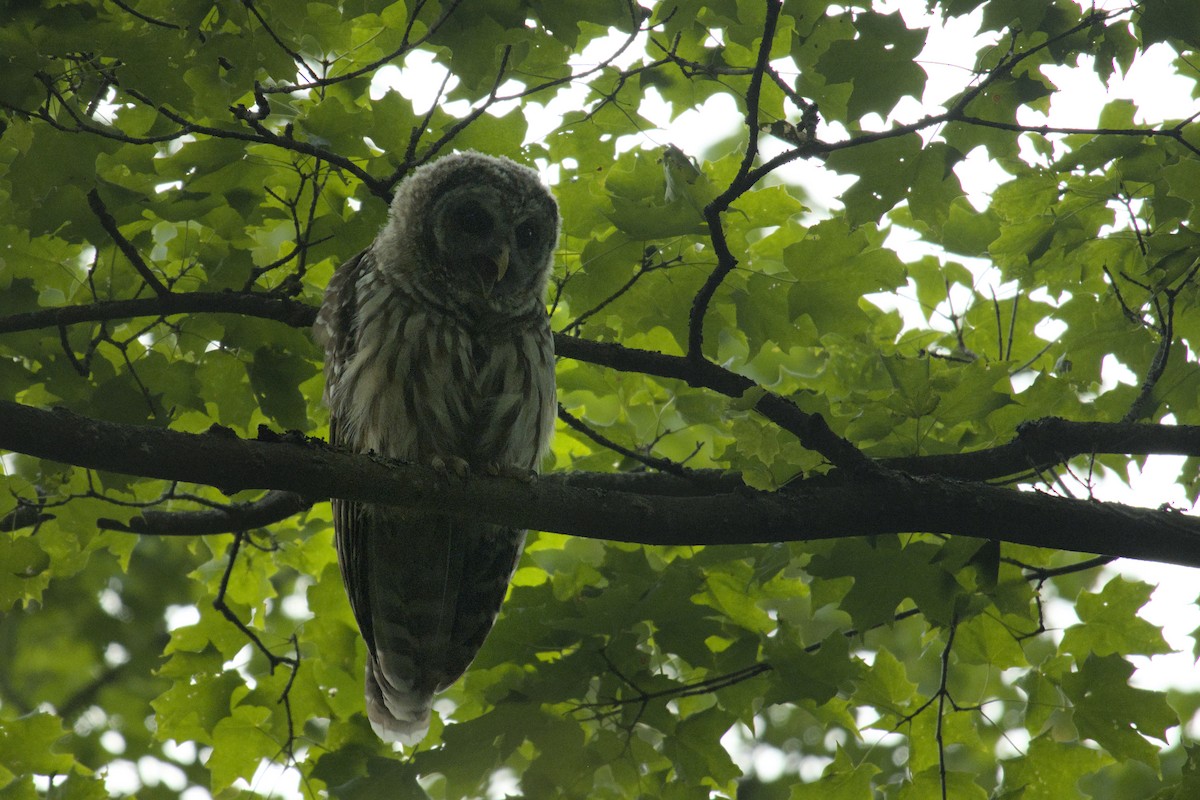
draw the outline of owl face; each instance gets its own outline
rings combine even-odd
[[[434,293],[457,308],[476,315],[483,313],[517,314],[542,301],[558,237],[558,214],[555,202],[534,171],[506,159],[469,152],[446,157],[418,170],[401,184],[392,203],[391,218],[379,240],[392,233],[396,239],[385,246],[407,255],[407,259],[387,259],[377,240],[376,254],[387,268],[401,271],[427,293]]]

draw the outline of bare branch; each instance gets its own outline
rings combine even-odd
[[[560,404],[558,408],[558,417],[569,427],[585,436],[603,447],[648,467],[670,473],[683,478],[688,477],[689,470],[677,463],[666,459],[653,457],[630,449],[619,444],[597,432],[577,417],[569,412]]]
[[[120,232],[116,221],[108,210],[96,189],[92,188],[87,195],[89,206],[100,222],[102,226],[146,283],[157,295],[162,296],[171,292],[153,272],[132,243]]]
[[[283,706],[285,711],[287,736],[285,743],[281,747],[281,752],[287,756],[289,762],[293,760],[295,739],[294,724],[290,700],[290,692],[300,665],[300,656],[297,636],[293,633],[289,639],[294,651],[294,656],[277,656],[248,625],[241,620],[225,601],[229,583],[242,543],[247,536],[239,530],[230,546],[228,562],[220,583],[218,591],[212,602],[213,607],[244,634],[255,647],[267,659],[270,673],[274,674],[276,667],[283,666],[290,670],[289,678],[277,702]]]
[[[271,491],[255,501],[197,510],[173,511],[148,509],[125,523],[114,520],[102,519],[97,521],[100,528],[142,534],[173,536],[204,535],[249,530],[270,525],[308,509],[313,503],[297,494],[283,491]]]
[[[114,4],[131,15],[149,24],[169,29],[178,30],[183,30],[182,26],[152,17],[142,13],[130,6],[122,0],[111,0]]]

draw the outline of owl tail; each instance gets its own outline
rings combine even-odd
[[[431,694],[419,692],[405,686],[395,686],[387,680],[375,658],[369,656],[365,672],[365,694],[367,715],[373,729],[380,739],[389,742],[398,742],[406,746],[414,746],[423,740],[429,728],[432,698]]]

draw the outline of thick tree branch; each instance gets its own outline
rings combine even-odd
[[[883,473],[866,481],[805,481],[782,492],[741,491],[683,498],[591,487],[587,475],[547,476],[531,485],[509,479],[479,476],[453,480],[433,469],[340,452],[316,442],[298,443],[282,439],[246,440],[221,431],[194,434],[93,420],[63,410],[47,411],[0,401],[0,448],[93,469],[211,485],[227,491],[273,488],[312,498],[339,497],[574,535],[648,544],[679,545],[744,544],[911,532],[965,535],[1043,547],[1200,566],[1200,520],[1170,511],[1143,509],[935,478]]]
[[[960,480],[986,480],[999,478],[1058,463],[1077,456],[1095,454],[1200,456],[1200,426],[1185,426],[1138,423],[1076,422],[1058,418],[1045,418],[1020,424],[1015,440],[987,450],[957,454],[892,458],[880,460],[885,467],[913,475],[951,475]]]
[[[294,327],[310,327],[316,316],[316,308],[301,302],[277,296],[259,293],[226,291],[222,292],[167,292],[158,296],[125,300],[100,301],[95,303],[44,309],[0,317],[0,334],[82,323],[141,317],[167,316],[184,313],[230,313],[275,320]]]

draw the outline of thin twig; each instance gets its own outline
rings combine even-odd
[[[123,0],[110,0],[117,6],[131,15],[148,23],[157,26],[169,29],[178,30],[183,30],[182,26],[151,17],[131,7]]]
[[[591,439],[595,442],[625,457],[643,464],[648,467],[685,478],[690,477],[691,471],[668,459],[658,458],[640,453],[620,445],[596,431],[559,404],[558,409],[558,417],[572,429]]]
[[[438,32],[441,27],[459,6],[463,0],[451,0],[437,20],[428,27],[424,35],[415,41],[410,40],[411,33],[420,13],[429,0],[419,0],[410,12],[405,31],[399,46],[390,52],[356,69],[334,76],[314,77],[312,81],[305,83],[289,83],[263,88],[263,92],[270,94],[279,93],[288,94],[313,89],[323,90],[328,87],[375,72],[379,67],[386,65],[425,43]]]
[[[282,748],[290,760],[294,757],[293,748],[295,737],[294,726],[290,701],[290,694],[300,663],[300,657],[297,637],[293,633],[289,640],[294,648],[295,656],[279,656],[272,652],[255,632],[244,623],[225,602],[225,598],[230,580],[245,533],[238,530],[230,547],[228,561],[220,583],[218,591],[212,602],[214,608],[243,633],[267,659],[270,674],[273,674],[277,666],[287,666],[291,672],[278,701],[285,708],[287,727],[287,739]]]
[[[251,0],[242,0],[243,5],[256,19],[269,36],[283,52],[287,54],[299,68],[305,72],[314,80],[319,80],[319,77],[299,52],[288,46],[273,29]]]
[[[1007,344],[1003,360],[1007,361],[1011,359],[1012,352],[1015,336],[1015,329],[1018,317],[1018,312],[1020,296],[1020,292],[1014,294],[1012,310],[1010,317],[1008,333]]]
[[[153,272],[136,248],[132,244],[120,231],[117,222],[108,210],[97,189],[93,188],[87,194],[89,206],[98,219],[102,226],[139,274],[156,295],[163,296],[171,292]]]
[[[682,258],[678,256],[655,264],[650,264],[648,258],[644,256],[638,269],[628,281],[608,296],[591,308],[583,312],[561,329],[562,333],[566,334],[579,332],[584,322],[627,293],[644,276],[655,271],[667,269],[682,262]]]
[[[948,686],[950,671],[950,657],[957,627],[957,613],[949,624],[946,642],[941,654],[941,666],[939,686],[937,693],[938,701],[938,708],[935,735],[938,753],[938,761],[942,800],[947,800],[947,771],[945,751],[944,730],[945,704],[950,698]]]

